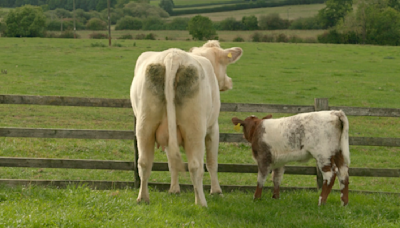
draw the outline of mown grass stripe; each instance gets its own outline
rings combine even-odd
[[[134,162],[128,161],[95,160],[83,159],[59,159],[37,158],[24,158],[0,157],[0,167],[20,167],[43,168],[62,168],[85,169],[99,169],[122,170],[133,170]],[[350,176],[375,177],[400,177],[400,169],[390,169],[368,168],[349,168],[349,172]],[[218,166],[218,172],[231,173],[258,173],[258,167],[254,164],[220,164]],[[300,175],[316,175],[317,173],[316,167],[306,166],[285,166],[285,174]],[[155,171],[169,171],[168,163],[164,162],[154,162],[152,170]],[[184,162],[186,171],[188,170],[188,165]],[[206,164],[203,169],[207,172]]]
[[[0,137],[21,137],[44,138],[66,138],[89,139],[123,139],[134,140],[134,131],[106,130],[88,130],[66,129],[54,129],[32,128],[0,128]],[[349,140],[350,145],[373,146],[377,146],[400,147],[400,138],[388,138],[366,137],[350,137]],[[243,134],[220,133],[220,142],[247,143],[247,141],[243,138]]]

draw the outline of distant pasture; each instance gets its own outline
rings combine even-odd
[[[273,13],[278,13],[281,18],[285,19],[294,20],[300,18],[312,17],[318,13],[318,11],[326,6],[325,4],[311,4],[307,5],[294,5],[274,7],[262,8],[251,9],[232,11],[224,12],[208,13],[204,13],[200,15],[208,17],[213,21],[220,21],[225,19],[229,17],[233,17],[237,20],[241,20],[243,16],[249,16],[253,15],[257,17],[261,15],[267,15]],[[178,17],[192,17],[197,15],[195,14],[187,14],[189,15],[175,16]],[[174,19],[174,16],[169,18],[170,19]]]

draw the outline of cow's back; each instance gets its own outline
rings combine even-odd
[[[334,153],[336,149],[340,150],[340,140],[342,129],[341,120],[331,111],[322,111],[320,112],[316,112],[300,114],[294,116],[275,119],[271,119],[263,120],[263,125],[265,132],[263,139],[272,149],[273,154],[279,154],[283,161],[288,163],[289,159],[294,161],[310,159],[314,153],[316,153],[325,148],[330,148],[329,153]]]

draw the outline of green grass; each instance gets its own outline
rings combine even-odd
[[[256,202],[252,201],[251,193],[233,192],[228,193],[223,197],[212,197],[207,195],[208,208],[202,208],[193,206],[193,193],[182,193],[178,196],[156,191],[151,192],[152,202],[148,205],[136,205],[136,198],[137,190],[123,190],[97,191],[82,187],[64,189],[43,188],[37,187],[17,188],[13,189],[1,187],[0,200],[1,210],[0,225],[8,227],[140,227],[363,227],[398,227],[400,218],[399,211],[400,202],[397,196],[352,194],[351,204],[345,208],[339,208],[339,193],[332,193],[328,199],[327,205],[322,207],[316,207],[318,197],[316,192],[301,191],[293,192],[282,192],[280,200],[273,200],[265,194],[262,200]]]
[[[317,35],[323,34],[326,30],[262,30],[258,31],[217,31],[217,34],[220,40],[225,41],[231,41],[238,36],[240,36],[246,41],[252,41],[252,35],[256,32],[263,34],[273,35],[282,33],[288,35],[286,36],[291,36],[295,35],[302,38],[312,38],[317,41]],[[114,31],[113,29],[112,34],[112,39],[118,39],[124,35],[131,35],[134,37],[139,34],[146,34],[152,33],[156,35],[156,40],[165,40],[168,36],[168,40],[179,41],[188,41],[192,40],[192,36],[190,35],[188,31],[160,30],[153,31],[133,30],[120,30]],[[84,30],[76,32],[83,39],[89,39],[89,35],[93,33],[93,31]],[[125,40],[118,43],[126,47],[132,47],[135,41],[131,40]],[[102,42],[108,45],[108,40],[105,39],[101,40],[97,40],[93,39],[92,43]],[[108,31],[95,31],[98,33],[108,34]],[[61,33],[59,32],[52,32],[58,35]]]
[[[168,226],[192,226],[190,222],[195,221],[193,226],[252,227],[270,226],[317,227],[325,225],[339,227],[397,227],[399,219],[398,196],[350,194],[350,207],[339,210],[339,195],[335,193],[329,197],[327,207],[317,208],[318,192],[284,192],[280,201],[271,201],[269,192],[265,193],[262,202],[252,203],[252,193],[226,193],[223,199],[207,196],[209,209],[199,209],[193,205],[193,192],[182,193],[180,197],[170,196],[165,192],[151,191],[151,205],[135,205],[137,190],[103,191],[90,191],[84,188],[72,188],[65,190],[38,187],[11,189],[3,186],[0,190],[0,225],[41,227],[46,226],[122,226],[134,222],[140,226],[146,223],[151,227]],[[345,106],[400,108],[399,71],[400,50],[394,47],[347,45],[261,43],[223,43],[223,47],[241,46],[244,51],[242,58],[235,64],[228,67],[228,74],[233,80],[235,89],[220,94],[222,102],[261,103],[312,105],[314,98],[328,97],[331,106]],[[118,41],[123,47],[92,47],[91,43],[100,42],[107,44],[109,40],[28,39],[0,38],[0,69],[7,69],[8,74],[0,74],[0,94],[52,95],[87,97],[122,98],[128,99],[136,58],[144,51],[161,51],[173,46],[186,50],[194,46],[200,46],[204,42],[160,41]],[[0,127],[14,127],[133,130],[133,115],[131,109],[40,106],[28,105],[0,105]],[[132,142],[128,140],[94,140],[15,138],[0,138],[0,156],[16,157],[123,160],[133,160]],[[3,168],[0,171],[1,178],[29,179],[133,181],[133,173],[125,171],[22,168]],[[387,168],[400,168],[399,147],[379,147],[351,146],[352,167]],[[400,118],[366,117],[350,117],[350,136],[379,137],[400,137]],[[350,177],[350,189],[389,192],[399,192],[400,178]],[[221,143],[219,150],[219,163],[254,164],[249,145]],[[256,174],[240,174],[218,173],[221,185],[256,185]],[[284,175],[282,186],[316,187],[315,176]],[[219,120],[221,132],[234,132],[230,120],[234,115],[243,118],[253,113],[221,113]],[[150,178],[151,182],[170,182],[169,172],[153,172]],[[158,149],[155,154],[155,161],[167,161],[166,154]],[[191,183],[189,173],[180,176],[180,183]],[[302,165],[315,166],[315,160],[304,163],[294,163],[290,165]],[[204,184],[210,184],[209,175],[205,174]],[[275,118],[289,114],[273,114]],[[269,177],[266,186],[273,186]],[[288,206],[299,210],[287,210]],[[268,113],[258,113],[262,117]]]
[[[200,15],[208,17],[213,21],[221,21],[229,17],[233,17],[237,20],[241,20],[243,16],[249,16],[253,15],[257,17],[261,15],[267,15],[273,13],[278,13],[281,18],[285,19],[294,20],[300,18],[310,17],[316,15],[318,11],[326,6],[325,4],[312,4],[308,5],[294,5],[274,7],[261,8],[241,10],[224,12],[208,13],[204,13]],[[195,14],[187,14],[189,15],[174,16],[177,17],[192,17],[197,15]],[[171,17],[168,19],[172,19],[175,17]]]

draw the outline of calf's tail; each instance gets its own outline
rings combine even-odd
[[[342,129],[341,140],[340,140],[342,152],[345,162],[349,167],[350,164],[350,160],[349,141],[349,122],[345,113],[341,110],[336,113],[342,123]]]

